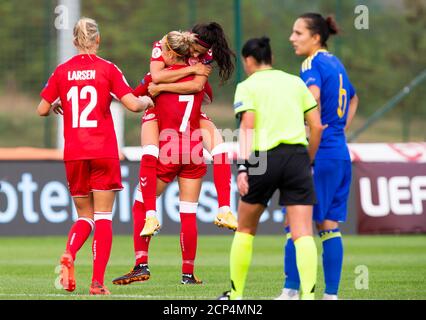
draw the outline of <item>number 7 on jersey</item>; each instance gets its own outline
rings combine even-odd
[[[188,122],[190,117],[194,102],[194,95],[179,95],[179,102],[187,102],[184,115],[179,130],[181,132],[185,132],[187,128]]]

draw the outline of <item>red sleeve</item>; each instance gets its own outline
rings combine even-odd
[[[55,71],[51,76],[48,81],[46,85],[41,92],[40,96],[44,99],[51,104],[59,97],[59,93],[57,81],[57,72],[55,69]]]
[[[127,81],[121,71],[116,65],[112,64],[110,77],[111,85],[111,91],[119,100],[124,96],[129,93],[133,91],[128,84]]]
[[[164,60],[162,56],[162,50],[161,43],[162,42],[158,41],[153,44],[153,47],[150,61],[159,61],[164,62]]]
[[[211,49],[210,49],[199,59],[201,63],[206,64],[210,64],[213,60],[213,54]]]
[[[149,83],[152,82],[152,78],[150,73],[148,73],[142,80],[138,86],[133,90],[133,94],[137,97],[147,95],[149,95],[148,90]]]

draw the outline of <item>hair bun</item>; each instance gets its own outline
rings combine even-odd
[[[328,16],[325,20],[327,24],[330,34],[335,35],[339,33],[339,29],[335,20],[333,16]]]
[[[264,36],[260,38],[259,45],[262,47],[267,47],[270,43],[270,38],[269,38],[265,36]]]
[[[188,42],[189,42],[191,45],[193,41],[194,43],[195,36],[196,35],[188,31],[184,31],[182,32],[181,33],[181,37],[183,41]]]

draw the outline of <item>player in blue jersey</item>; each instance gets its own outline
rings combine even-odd
[[[345,135],[345,131],[349,126],[356,112],[358,104],[358,98],[343,65],[339,59],[327,50],[327,41],[330,35],[338,34],[338,29],[336,23],[332,17],[325,18],[315,13],[308,13],[300,16],[294,24],[290,40],[297,56],[307,56],[301,67],[300,75],[303,80],[316,99],[320,108],[322,124],[327,126],[323,132],[321,141],[314,163],[314,180],[317,197],[317,203],[314,207],[314,219],[317,225],[323,248],[323,266],[325,282],[324,300],[336,300],[340,281],[343,258],[343,249],[342,238],[339,228],[339,223],[345,222],[347,214],[347,203],[350,189],[351,177],[351,163]],[[300,282],[296,264],[296,257],[294,245],[291,239],[291,231],[287,226],[288,240],[285,247],[284,270],[286,277],[282,294],[276,299],[298,299]]]

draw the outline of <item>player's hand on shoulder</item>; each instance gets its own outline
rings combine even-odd
[[[193,66],[195,72],[194,73],[195,75],[204,76],[208,77],[212,71],[212,66],[210,65],[206,65],[202,63],[199,62]]]

